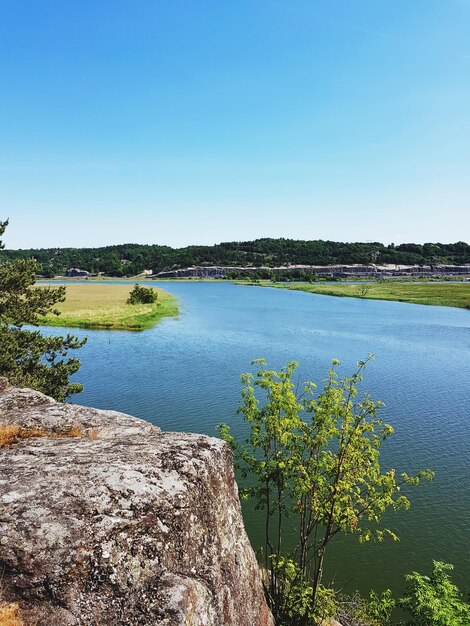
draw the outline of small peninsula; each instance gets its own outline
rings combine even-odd
[[[178,315],[177,298],[161,289],[153,288],[159,295],[154,303],[131,305],[127,303],[130,291],[130,285],[76,283],[67,285],[66,300],[56,305],[57,310],[61,312],[59,316],[50,313],[40,319],[41,324],[50,326],[116,330],[130,330],[135,331],[147,329],[152,327],[166,317],[174,317]],[[44,285],[36,288],[43,289]]]

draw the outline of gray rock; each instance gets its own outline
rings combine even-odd
[[[389,277],[447,277],[470,278],[470,265],[437,265],[429,266],[388,264],[384,265],[373,264],[368,265],[357,264],[349,265],[319,265],[289,264],[277,267],[261,266],[198,266],[182,268],[176,268],[154,274],[152,278],[162,279],[175,278],[210,278],[219,279],[235,271],[250,276],[255,272],[264,271],[275,274],[281,273],[283,274],[302,271],[306,275],[327,277],[332,276],[345,278],[358,277],[370,277],[374,278]]]
[[[230,450],[221,440],[200,435],[163,432],[146,422],[118,413],[59,403],[35,391],[11,388],[0,380],[0,423],[38,428],[55,435],[25,439],[0,449],[0,562],[4,600],[20,603],[26,624],[106,626],[110,625],[273,626],[272,618],[265,603],[258,567],[243,525]],[[84,434],[78,438],[60,437],[72,427],[79,427]]]

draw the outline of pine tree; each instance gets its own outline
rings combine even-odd
[[[0,375],[8,378],[12,384],[38,390],[60,401],[64,401],[69,396],[82,390],[82,384],[70,383],[69,379],[72,374],[78,371],[81,362],[76,358],[67,358],[68,351],[80,348],[87,341],[71,336],[44,336],[37,330],[26,330],[24,326],[38,326],[41,316],[51,312],[58,315],[55,305],[65,299],[66,286],[34,288],[37,265],[34,259],[20,259],[9,261],[0,257]],[[0,222],[0,237],[4,234],[8,221]],[[0,238],[0,251],[4,247]]]

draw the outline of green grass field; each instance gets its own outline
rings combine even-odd
[[[67,284],[66,301],[57,305],[57,309],[61,312],[60,316],[49,314],[42,319],[41,324],[64,327],[75,327],[95,329],[130,330],[143,330],[153,326],[165,317],[175,317],[178,313],[177,298],[159,288],[154,288],[158,293],[157,303],[147,304],[130,305],[126,302],[133,285],[93,284]]]
[[[276,284],[264,283],[264,286],[270,286],[278,288],[303,291],[316,294],[344,297],[352,297],[368,299],[378,299],[405,302],[417,304],[458,307],[470,309],[470,283],[438,283],[424,284],[418,283],[379,282],[356,284],[347,283],[331,284],[300,283],[294,284]]]

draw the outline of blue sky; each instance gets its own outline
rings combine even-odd
[[[249,0],[128,0],[46,0],[6,0],[0,5],[0,217],[11,217],[5,240],[8,247],[91,246],[124,242],[157,243],[177,246],[270,236],[310,239],[445,242],[470,239],[470,0]]]

